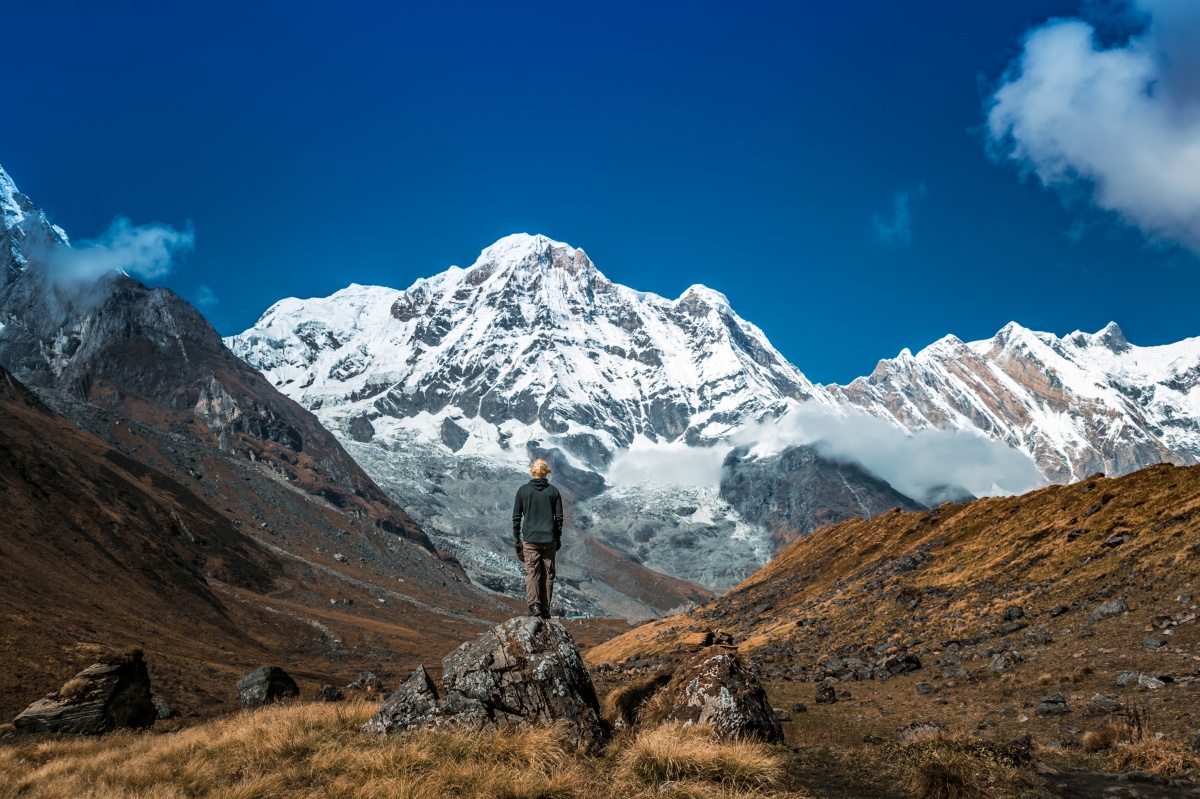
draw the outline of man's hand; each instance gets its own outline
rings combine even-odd
[[[562,545],[562,540],[560,535],[554,538],[555,550],[556,552],[561,549]]]
[[[522,542],[519,538],[514,540],[514,546],[517,557],[523,560],[523,547]]]

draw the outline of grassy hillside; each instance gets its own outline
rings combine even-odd
[[[589,651],[588,663],[618,665],[614,681],[634,679],[648,666],[674,658],[704,630],[731,634],[743,655],[758,665],[776,707],[809,706],[784,726],[794,742],[860,743],[865,738],[892,738],[900,727],[923,720],[1001,740],[1027,730],[1038,740],[1072,747],[1108,716],[1089,716],[1084,707],[1097,693],[1121,704],[1120,717],[1135,713],[1172,740],[1190,741],[1200,723],[1200,626],[1194,620],[1200,591],[1200,468],[1160,465],[1115,480],[1097,476],[1074,485],[1049,487],[1020,497],[991,498],[914,513],[894,511],[876,519],[847,521],[799,541],[729,594],[686,615],[646,624]],[[844,680],[834,686],[845,694],[834,704],[814,704],[817,683],[851,658],[873,664],[894,655],[915,655],[922,668],[890,679]],[[1071,712],[1039,718],[1036,711],[1043,696],[1062,691]],[[1117,685],[1124,672],[1160,678],[1161,686]],[[1121,600],[1129,610],[1101,620],[1092,616],[1100,605]]]

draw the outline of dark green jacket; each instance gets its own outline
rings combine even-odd
[[[561,537],[563,518],[563,507],[561,497],[557,489],[544,478],[536,478],[521,486],[517,491],[512,516],[514,538],[519,538],[531,543],[549,543]]]

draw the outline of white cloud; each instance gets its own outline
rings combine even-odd
[[[892,213],[890,217],[875,215],[872,221],[876,232],[881,241],[886,244],[901,245],[910,243],[912,236],[912,205],[914,200],[927,195],[929,190],[922,184],[915,189],[898,192],[894,195]]]
[[[1044,185],[1070,191],[1083,187],[1098,207],[1113,212],[1154,240],[1174,241],[1200,253],[1200,46],[1200,4],[1192,0],[1138,0],[1134,7],[1146,20],[1144,29],[1119,46],[1105,48],[1098,43],[1094,26],[1079,19],[1054,19],[1026,35],[1023,51],[989,101],[987,129],[994,151],[1036,174]]]
[[[764,456],[774,454],[794,445],[813,443],[821,454],[832,459],[854,462],[891,484],[898,491],[917,500],[923,500],[938,487],[959,486],[978,496],[1017,494],[1042,486],[1046,481],[1034,463],[1024,454],[1004,444],[975,433],[964,431],[925,430],[910,434],[883,420],[854,409],[844,408],[836,411],[810,402],[796,406],[778,419],[746,427],[734,437],[736,443],[755,444],[752,452]]]
[[[627,449],[618,450],[606,474],[607,480],[617,485],[649,483],[685,486],[714,486],[719,485],[723,460],[729,451],[729,447],[718,445],[706,448],[686,446],[682,441],[670,443],[655,443],[639,438]]]
[[[54,283],[61,285],[79,284],[88,285],[110,272],[121,272],[144,279],[157,279],[168,273],[177,257],[194,249],[194,232],[190,227],[182,232],[161,224],[134,226],[127,218],[117,217],[107,231],[98,238],[79,242],[73,246],[59,245],[50,249],[42,259],[49,276]]]
[[[218,305],[219,301],[215,292],[208,285],[202,285],[198,287],[195,296],[195,303],[199,308],[207,310],[212,308]]]

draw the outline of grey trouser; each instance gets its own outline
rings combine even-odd
[[[554,542],[542,543],[522,542],[525,568],[526,605],[540,604],[544,613],[550,612],[555,574],[555,562],[556,550]]]

